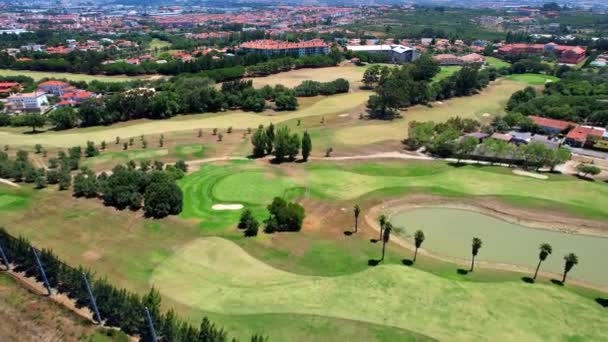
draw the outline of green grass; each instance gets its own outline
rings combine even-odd
[[[548,82],[554,82],[559,80],[559,78],[550,75],[536,74],[513,74],[505,77],[507,79],[523,83],[527,85],[543,85]]]
[[[53,132],[49,131],[37,134],[24,134],[28,129],[18,132],[13,129],[0,129],[0,142],[4,141],[9,142],[11,146],[20,145],[32,146],[38,143],[42,143],[46,146],[69,147],[79,144],[83,145],[88,141],[113,141],[117,136],[122,138],[171,132],[202,129],[208,130],[215,128],[222,130],[232,127],[236,129],[254,128],[261,124],[266,126],[271,122],[275,124],[291,120],[313,116],[334,115],[348,112],[365,103],[370,93],[362,91],[358,92],[310,99],[296,111],[290,112],[275,112],[271,110],[259,114],[248,112],[236,111],[214,114],[204,114],[180,116],[165,120],[137,120],[126,123],[121,123],[110,126],[85,128],[78,128],[60,132]]]
[[[149,44],[149,48],[153,50],[158,49],[170,48],[172,45],[170,42],[161,40],[157,38],[155,38],[151,40]]]
[[[456,168],[442,162],[414,162],[407,165],[414,165],[412,170],[398,162],[370,163],[338,167],[333,163],[320,163],[305,165],[304,172],[296,178],[286,178],[277,171],[246,162],[240,162],[219,166],[206,164],[197,172],[179,181],[186,195],[183,216],[188,217],[204,215],[214,202],[225,203],[241,203],[257,205],[267,204],[273,197],[294,191],[320,199],[329,200],[351,200],[373,192],[402,188],[404,193],[410,188],[421,189],[440,195],[455,196],[497,196],[508,198],[511,203],[526,207],[540,205],[548,207],[557,207],[582,216],[600,219],[608,219],[608,213],[604,209],[608,204],[608,188],[598,183],[582,182],[574,177],[551,175],[549,181],[519,176],[509,173],[508,169],[490,167],[466,166]],[[200,196],[203,189],[208,196]]]
[[[184,193],[184,209],[180,217],[160,220],[145,220],[136,212],[114,210],[94,200],[73,198],[70,193],[52,190],[34,191],[27,185],[18,190],[0,185],[0,195],[24,198],[21,205],[15,207],[13,199],[7,201],[9,209],[0,205],[0,224],[14,234],[22,234],[41,247],[50,248],[68,263],[87,267],[117,284],[142,293],[153,285],[162,291],[164,302],[197,324],[205,315],[243,340],[253,333],[268,334],[272,340],[387,341],[425,340],[426,336],[443,340],[489,340],[508,331],[510,340],[604,340],[606,317],[593,299],[601,295],[596,292],[571,286],[562,288],[550,286],[546,279],[533,286],[520,282],[521,274],[483,269],[465,276],[455,273],[456,265],[420,256],[415,269],[402,266],[401,260],[411,256],[410,252],[393,244],[389,245],[386,259],[381,267],[369,268],[366,261],[378,257],[381,245],[370,243],[368,235],[343,236],[341,227],[320,227],[320,231],[268,235],[261,233],[257,238],[244,238],[235,226],[241,211],[212,211],[211,206],[216,203],[244,203],[262,221],[267,215],[265,207],[273,196],[298,197],[320,203],[330,210],[350,206],[353,201],[363,202],[418,193],[430,193],[457,198],[504,198],[523,207],[546,208],[607,220],[608,190],[603,184],[553,174],[546,180],[515,176],[505,168],[469,166],[456,168],[442,162],[308,163],[279,167],[252,161],[209,163],[178,182]],[[339,237],[328,238],[326,230],[340,230]],[[183,153],[193,152],[184,146]]]
[[[65,79],[73,81],[82,81],[89,82],[96,80],[106,82],[123,82],[131,80],[141,79],[143,77],[114,76],[93,75],[59,72],[46,72],[23,70],[18,70],[0,69],[0,76],[27,76],[33,78],[36,82],[44,78]]]
[[[483,283],[454,281],[412,268],[394,265],[384,265],[349,275],[333,277],[305,276],[278,270],[252,257],[234,244],[222,239],[210,238],[193,241],[164,262],[153,273],[152,281],[161,293],[177,301],[217,313],[241,315],[267,313],[319,315],[403,328],[439,339],[460,340],[490,340],[507,331],[510,339],[527,341],[583,339],[588,340],[602,340],[608,338],[608,331],[598,328],[608,324],[608,316],[604,315],[602,307],[589,300],[555,286],[538,284],[533,286],[520,282]]]
[[[493,83],[480,94],[467,97],[454,98],[438,103],[434,103],[430,106],[416,106],[401,112],[403,118],[387,122],[376,120],[360,120],[350,125],[333,128],[327,128],[311,129],[309,133],[313,134],[313,140],[316,146],[332,146],[336,149],[340,146],[358,146],[393,140],[400,141],[407,137],[409,123],[413,121],[428,121],[443,122],[452,117],[459,116],[465,118],[472,118],[484,121],[489,120],[494,116],[503,115],[505,106],[512,93],[524,88],[525,84],[508,80],[500,80]]]
[[[433,81],[436,82],[444,79],[452,75],[461,69],[461,67],[459,66],[442,66],[439,73],[433,78]]]
[[[508,67],[512,66],[511,65],[511,64],[507,62],[500,59],[493,57],[489,56],[485,58],[488,65],[488,66],[493,67],[497,69]]]

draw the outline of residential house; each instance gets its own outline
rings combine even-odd
[[[504,141],[509,142],[513,139],[512,135],[508,134],[500,133],[496,132],[491,135],[490,138]]]
[[[23,87],[19,83],[15,82],[0,82],[0,95],[4,95],[21,91]]]
[[[58,104],[60,106],[76,106],[80,104],[85,100],[96,96],[96,94],[92,92],[81,90],[75,90],[77,91],[66,92],[60,96],[61,100]]]
[[[570,131],[566,136],[565,143],[573,147],[584,147],[590,145],[594,140],[598,140],[602,139],[606,131],[602,128],[587,126],[577,126]]]
[[[548,134],[558,134],[563,132],[570,128],[576,127],[577,125],[576,123],[567,121],[541,117],[537,116],[527,116],[542,130]]]
[[[69,91],[70,85],[66,82],[53,80],[49,80],[41,83],[38,86],[38,91],[48,93],[48,94],[59,95],[63,94],[65,92]]]
[[[48,98],[44,92],[34,92],[30,93],[21,93],[11,94],[7,99],[5,106],[9,112],[15,113],[22,112],[45,112],[48,107]]]

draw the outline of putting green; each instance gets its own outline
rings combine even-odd
[[[324,200],[351,200],[373,192],[392,194],[406,194],[413,191],[452,196],[496,196],[514,204],[544,208],[563,209],[572,213],[591,218],[608,218],[605,208],[608,204],[608,187],[598,183],[584,182],[571,177],[551,175],[547,180],[516,176],[504,168],[467,166],[453,167],[443,162],[407,162],[362,163],[355,165],[321,162],[304,164],[296,169],[299,177],[288,177],[281,169],[246,161],[224,163],[220,165],[206,164],[198,171],[182,179],[179,183],[185,193],[184,210],[181,215],[187,218],[218,218],[219,213],[209,211],[214,203],[238,203],[251,204],[252,208],[259,208],[263,213],[263,207],[269,204],[273,196],[293,196],[304,195]],[[234,219],[235,213],[223,213],[227,218]]]
[[[183,304],[220,314],[262,314],[266,313],[319,315],[366,322],[402,328],[443,340],[494,340],[508,332],[509,340],[530,341],[561,340],[608,340],[608,318],[602,308],[591,300],[554,286],[546,285],[530,285],[522,282],[482,283],[451,280],[409,267],[390,265],[380,266],[347,276],[327,277],[298,275],[273,268],[252,257],[232,242],[219,238],[195,239],[162,263],[153,272],[151,282],[163,295]]]
[[[543,85],[549,82],[554,82],[559,80],[559,78],[554,76],[541,74],[513,74],[506,76],[506,80],[507,79],[515,81],[529,85]]]

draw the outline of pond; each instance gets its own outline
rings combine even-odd
[[[424,231],[426,238],[423,248],[437,255],[465,259],[469,259],[471,254],[471,238],[476,237],[483,239],[483,245],[476,260],[522,266],[532,268],[536,267],[539,253],[538,248],[540,244],[546,242],[552,244],[553,252],[543,264],[541,270],[549,271],[561,274],[563,271],[564,255],[571,252],[577,254],[580,263],[572,269],[568,276],[600,285],[608,285],[608,267],[605,262],[608,258],[608,238],[571,234],[522,226],[469,210],[442,208],[418,208],[397,213],[391,217],[391,222],[397,227],[402,227],[405,231],[398,233],[410,241],[414,232],[419,229]]]

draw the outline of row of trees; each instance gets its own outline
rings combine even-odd
[[[83,169],[75,176],[73,189],[75,197],[102,198],[105,205],[112,206],[122,210],[128,207],[132,210],[137,210],[141,208],[143,203],[144,214],[148,217],[161,218],[171,215],[176,215],[181,212],[183,204],[183,195],[175,180],[182,177],[185,171],[185,163],[177,163],[178,167],[170,165],[164,168],[161,162],[155,162],[154,169],[150,169],[150,161],[142,161],[138,169],[133,161],[126,165],[117,165],[112,169],[112,173],[108,175],[104,172],[96,176],[91,170]]]
[[[385,256],[386,245],[390,240],[391,233],[394,228],[383,213],[378,219],[380,230],[380,237],[379,241],[382,241],[382,252],[380,261],[383,261]],[[547,243],[542,243],[539,248],[539,261],[534,274],[532,281],[536,280],[541,265],[552,252],[552,246]],[[561,283],[565,283],[567,275],[574,266],[578,264],[578,257],[573,253],[569,253],[564,258],[565,262],[563,275]],[[482,238],[474,237],[471,243],[471,251],[472,257],[469,272],[474,272],[475,260],[483,244]],[[418,251],[426,239],[424,232],[418,229],[413,236],[415,249],[412,264],[416,262]],[[353,210],[355,221],[355,234],[357,231],[358,221],[361,211],[360,205],[355,205]]]
[[[68,265],[63,262],[49,250],[45,249],[38,251],[49,285],[58,292],[66,295],[75,301],[77,308],[85,307],[93,311],[92,305],[83,280],[83,275],[88,279],[104,326],[119,328],[127,334],[140,337],[144,341],[154,341],[145,317],[145,308],[148,309],[157,337],[164,341],[180,341],[221,342],[228,341],[227,332],[210,322],[207,318],[203,319],[199,327],[195,327],[178,317],[173,310],[162,312],[161,307],[161,297],[158,291],[153,288],[148,294],[141,296],[111,284],[109,280],[94,277],[91,272],[81,267],[75,268]],[[15,238],[0,227],[0,244],[10,264],[15,272],[24,272],[26,276],[33,277],[38,281],[43,281],[32,252],[33,246],[25,238]],[[255,335],[251,341],[265,341],[263,337]]]
[[[251,142],[253,146],[251,155],[255,158],[260,158],[271,154],[275,156],[275,161],[279,163],[284,161],[286,157],[289,161],[294,161],[299,153],[301,147],[302,157],[302,161],[307,161],[312,149],[312,142],[309,133],[304,131],[301,141],[298,133],[291,133],[290,127],[282,126],[275,131],[275,126],[271,123],[268,127],[264,128],[261,124],[251,138]]]
[[[320,82],[308,80],[304,81],[299,85],[294,88],[297,97],[310,97],[320,95],[331,95],[341,93],[346,93],[350,90],[350,85],[348,81],[342,78],[340,78],[333,81],[327,82]]]
[[[160,85],[158,91],[146,88],[133,89],[99,98],[85,100],[78,109],[68,107],[58,108],[49,114],[48,119],[58,130],[76,127],[86,127],[98,125],[106,125],[116,122],[143,118],[158,119],[164,119],[172,117],[178,114],[213,112],[236,108],[248,111],[260,112],[267,108],[267,101],[274,101],[276,110],[297,110],[298,103],[294,91],[283,86],[265,87],[259,90],[253,88],[252,82],[239,80],[224,82],[219,90],[214,87],[214,82],[207,78],[191,77],[183,77]],[[34,114],[17,116],[11,119],[13,125],[37,127],[43,126],[46,121],[44,116]]]
[[[331,53],[327,55],[307,56],[297,58],[291,57],[283,57],[269,60],[269,61],[252,65],[246,68],[246,74],[249,75],[263,76],[291,70],[293,69],[310,68],[328,67],[337,65],[341,61],[342,56],[338,50],[332,49]]]

